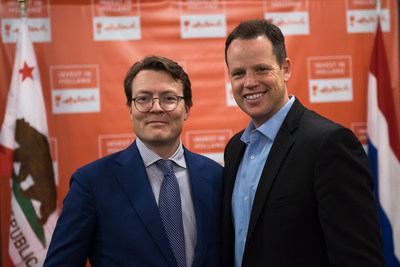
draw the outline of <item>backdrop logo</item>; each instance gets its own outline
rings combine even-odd
[[[136,136],[132,133],[130,134],[120,134],[104,135],[100,135],[98,139],[99,141],[99,157],[103,157],[122,150],[126,148],[134,141],[135,137]]]
[[[28,28],[33,42],[50,42],[51,40],[50,7],[48,0],[31,0],[26,3],[27,6]],[[2,37],[3,43],[14,43],[17,41],[18,31],[19,33],[20,16],[21,12],[19,6],[18,1],[14,1],[8,0],[2,7],[2,14],[1,27]]]
[[[191,38],[214,37],[226,37],[226,21],[225,14],[211,14],[209,15],[181,15],[181,32],[182,38]]]
[[[310,102],[328,102],[349,101],[353,100],[352,71],[351,56],[339,56],[337,57],[312,57],[308,59],[309,90]]]
[[[308,8],[309,4],[307,0],[290,0],[286,1],[276,0],[272,0],[268,1],[264,1],[264,5],[265,19],[270,21],[279,27],[282,31],[284,35],[305,35],[310,33],[309,28],[309,15]]]
[[[229,71],[224,61],[224,65],[225,83],[225,89],[226,99],[226,103],[228,107],[237,106],[237,104],[234,98],[233,94],[232,87],[229,76]]]
[[[364,147],[365,148],[367,148],[368,143],[367,142],[367,123],[365,122],[353,122],[350,124],[350,128],[354,133]]]
[[[141,38],[140,25],[139,17],[93,17],[94,36],[94,40],[98,41],[109,40],[137,40]]]
[[[219,130],[214,130],[192,131],[186,131],[186,144],[189,149],[195,152],[206,156],[218,162],[222,165],[223,163],[223,155],[224,149],[227,143],[232,135],[232,129],[223,129]]]
[[[376,0],[346,0],[346,17],[347,33],[359,33],[376,32],[377,21]],[[381,0],[381,10],[380,19],[382,31],[390,31],[390,13],[388,0]]]
[[[237,104],[234,98],[231,84],[230,82],[226,82],[225,84],[226,90],[226,96],[227,106],[237,106]]]
[[[92,0],[93,25],[94,41],[119,40],[137,40],[141,38],[141,32],[139,10],[139,4],[132,3],[132,0],[122,0],[118,1],[110,0]]]
[[[193,0],[180,0],[180,10],[181,38],[191,38],[224,37],[226,36],[226,12],[225,1],[211,0],[205,0],[201,1]]]
[[[50,66],[50,74],[52,94],[52,109],[54,114],[71,113],[77,113],[100,112],[99,78],[98,75],[98,65],[81,65],[79,66]]]

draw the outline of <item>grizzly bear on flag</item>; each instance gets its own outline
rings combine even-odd
[[[40,202],[40,215],[36,214],[36,221],[42,225],[46,223],[49,216],[56,208],[56,202],[57,198],[52,161],[48,142],[46,136],[39,132],[23,119],[17,119],[16,124],[15,139],[19,146],[18,148],[14,150],[14,157],[13,155],[14,166],[19,165],[20,167],[14,169],[12,178],[18,183],[19,192],[24,198],[36,200]]]

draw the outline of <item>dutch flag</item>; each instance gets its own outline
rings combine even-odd
[[[386,262],[388,267],[400,267],[400,138],[398,125],[399,119],[396,114],[393,98],[394,97],[391,85],[390,73],[386,56],[384,43],[379,18],[372,55],[368,81],[368,153],[370,158],[372,170],[376,186],[375,195],[378,207],[379,219],[381,226],[384,244]]]

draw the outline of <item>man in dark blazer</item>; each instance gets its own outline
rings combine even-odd
[[[181,130],[192,106],[190,81],[186,73],[177,63],[164,57],[150,56],[134,64],[125,78],[125,91],[131,119],[137,138],[129,147],[124,150],[97,160],[79,169],[72,175],[69,192],[64,200],[61,214],[54,232],[44,266],[85,266],[88,258],[92,266],[161,266],[220,266],[220,210],[219,206],[222,189],[222,166],[206,157],[191,152],[184,147],[180,139]],[[159,212],[160,193],[164,176],[162,171],[156,163],[162,159],[172,161],[173,170],[179,185],[183,230],[184,230],[185,264],[178,261],[173,247],[173,241],[165,230],[165,223]]]
[[[246,129],[233,136],[227,145],[224,156],[225,161],[222,204],[222,250],[223,266],[264,267],[302,267],[347,266],[352,267],[385,266],[381,236],[373,194],[373,183],[366,155],[361,144],[350,130],[325,118],[306,108],[292,95],[288,95],[287,83],[291,74],[290,60],[286,55],[284,37],[278,27],[265,20],[253,20],[243,22],[235,28],[226,40],[225,55],[232,86],[233,95],[239,107],[252,118]]]

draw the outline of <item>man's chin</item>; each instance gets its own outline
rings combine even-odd
[[[168,145],[172,143],[174,143],[175,139],[168,137],[164,135],[154,135],[150,137],[152,138],[147,138],[146,141],[147,142],[153,146],[159,146]]]

